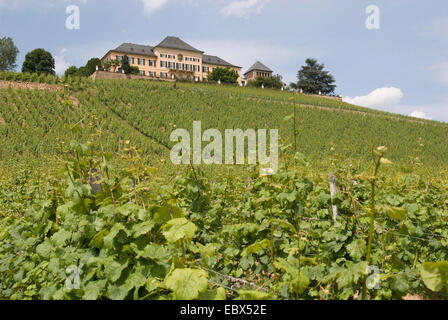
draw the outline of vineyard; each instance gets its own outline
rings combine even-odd
[[[390,114],[350,105],[338,101],[271,90],[231,87],[207,84],[172,83],[145,81],[67,79],[0,73],[0,79],[12,83],[42,83],[59,86],[58,90],[5,87],[0,89],[0,278],[0,298],[6,299],[219,300],[230,299],[267,300],[446,299],[448,292],[448,183],[446,176],[448,126],[442,123]],[[258,166],[175,166],[169,163],[170,133],[177,128],[191,130],[193,121],[201,121],[204,129],[280,129],[280,171],[272,176],[259,176]]]

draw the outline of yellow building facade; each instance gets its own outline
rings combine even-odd
[[[199,82],[207,81],[208,74],[216,68],[229,68],[238,72],[238,84],[242,85],[242,68],[234,65],[216,56],[205,55],[204,52],[197,49],[177,37],[167,37],[161,43],[154,47],[129,43],[124,43],[115,49],[111,50],[101,59],[103,63],[108,61],[115,60],[120,61],[126,55],[129,59],[130,65],[139,68],[140,74],[155,79],[182,79]],[[120,68],[117,72],[121,72]]]

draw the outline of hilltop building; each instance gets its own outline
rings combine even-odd
[[[259,61],[256,61],[248,70],[244,75],[246,83],[259,77],[268,78],[272,77],[273,73],[273,71]]]
[[[104,62],[112,60],[121,60],[127,54],[131,66],[136,66],[140,69],[140,74],[153,78],[170,79],[174,78],[183,79],[199,82],[200,81],[207,81],[208,73],[219,67],[228,67],[239,74],[238,83],[242,85],[242,68],[234,65],[217,56],[207,55],[204,52],[193,47],[179,38],[169,36],[156,46],[141,45],[129,43],[124,43],[115,49],[110,50],[101,60]]]

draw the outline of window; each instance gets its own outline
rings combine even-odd
[[[184,70],[184,64],[182,63],[176,63],[176,69],[180,70]]]
[[[167,62],[165,61],[160,61],[160,67],[165,68],[166,68],[167,64]]]
[[[208,73],[209,71],[209,67],[204,66],[203,69],[203,71],[204,73]]]
[[[145,65],[145,59],[142,58],[138,58],[138,65]]]
[[[156,65],[156,61],[154,60],[148,60],[149,66],[151,67],[155,67]]]
[[[143,76],[145,75],[145,71],[143,70],[139,70],[140,75],[144,75]]]
[[[194,72],[200,72],[200,66],[198,65],[194,65],[193,68]]]
[[[160,75],[162,78],[167,78],[168,76],[168,74],[164,72],[161,72]]]
[[[149,73],[148,71],[148,76],[151,77],[155,77],[156,76],[155,72],[150,71]]]
[[[116,56],[116,60],[119,61],[121,61],[123,57],[124,56]]]
[[[175,63],[173,62],[168,62],[168,68],[173,69],[175,69]]]

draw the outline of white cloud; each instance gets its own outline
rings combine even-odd
[[[151,14],[158,10],[159,10],[165,6],[168,2],[168,0],[141,0],[143,3],[145,12],[146,12],[149,14]]]
[[[418,118],[431,120],[431,118],[427,116],[425,112],[416,110],[417,111],[413,111],[410,115],[412,117]]]
[[[235,16],[239,18],[246,18],[253,14],[260,14],[264,8],[265,4],[270,0],[243,0],[239,1],[234,1],[229,4],[221,9],[221,13],[225,16]]]
[[[358,96],[353,98],[349,97],[345,97],[343,100],[348,103],[360,106],[368,107],[373,108],[384,107],[394,105],[398,105],[403,97],[404,95],[400,89],[392,87],[383,87],[385,88],[380,88],[373,91],[365,96]]]
[[[60,53],[54,57],[55,61],[55,70],[56,74],[61,75],[64,73],[67,68],[71,66],[71,65],[69,62],[65,61],[65,54],[66,54],[68,50],[66,48],[62,48],[64,49],[61,49]]]

